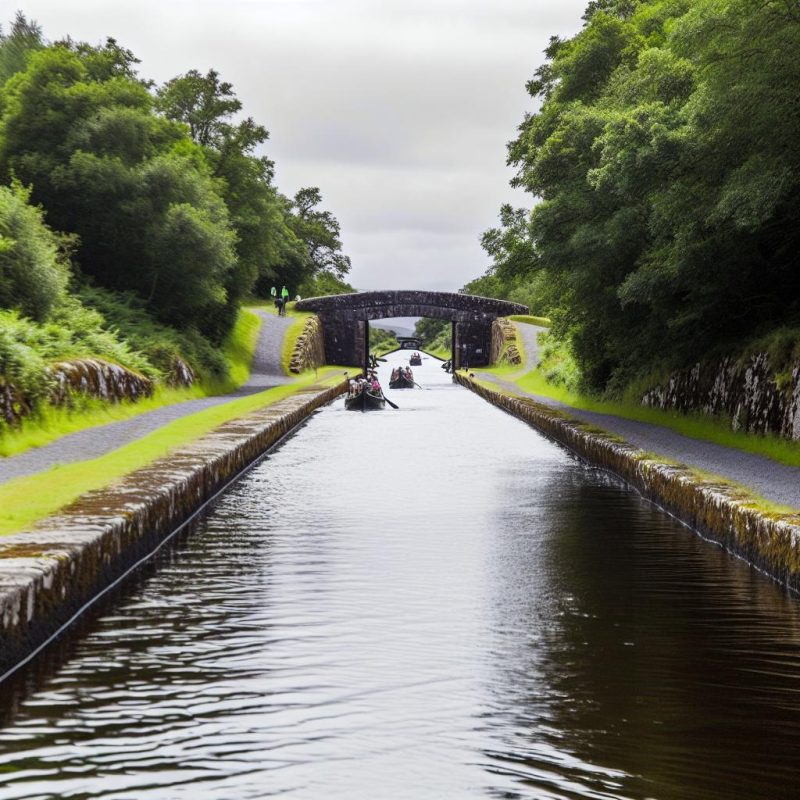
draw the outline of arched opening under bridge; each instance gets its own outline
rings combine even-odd
[[[328,364],[364,364],[369,352],[369,320],[400,317],[427,317],[451,321],[453,360],[454,366],[487,366],[490,362],[492,323],[499,317],[528,313],[527,307],[516,303],[460,293],[407,290],[386,290],[311,298],[299,301],[296,305],[296,309],[317,313],[323,325],[325,342],[326,360]]]

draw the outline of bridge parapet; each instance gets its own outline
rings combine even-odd
[[[297,310],[312,311],[322,316],[334,315],[345,317],[353,322],[390,317],[421,316],[465,322],[490,322],[497,317],[529,313],[526,306],[512,302],[459,293],[406,290],[385,290],[379,291],[345,294],[303,299],[296,304]]]

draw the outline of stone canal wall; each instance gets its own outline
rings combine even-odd
[[[233,479],[320,407],[346,390],[346,381],[325,390],[312,387],[252,414],[231,421],[174,454],[129,475],[111,487],[88,494],[31,531],[0,538],[0,676],[31,654],[88,604],[152,551]]]
[[[587,461],[614,472],[648,499],[667,510],[695,530],[751,563],[794,592],[800,594],[800,517],[764,513],[755,509],[731,487],[702,480],[685,468],[664,463],[609,435],[599,432],[552,409],[529,399],[508,396],[480,385],[463,374],[457,374],[456,380],[488,401],[527,422],[541,432],[565,446]]]

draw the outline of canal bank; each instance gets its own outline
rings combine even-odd
[[[490,388],[459,372],[455,377],[458,383],[525,422],[568,448],[587,461],[615,473],[646,498],[664,509],[703,536],[721,545],[729,552],[745,560],[796,594],[800,592],[800,516],[770,512],[755,507],[750,496],[730,485],[701,477],[687,467],[668,463],[633,446],[613,435],[571,418],[564,413],[530,399],[510,395]]]
[[[75,617],[163,543],[240,474],[307,419],[316,410],[346,390],[346,380],[330,388],[311,387],[253,413],[228,422],[179,451],[129,475],[111,487],[88,494],[28,532],[5,536],[0,541],[0,677],[37,651]]]
[[[436,361],[424,358],[414,377],[423,388],[386,393],[400,408],[355,415],[339,400],[328,404],[231,487],[106,601],[4,686],[0,696],[0,796],[5,800],[61,800],[67,797],[217,800],[228,798],[335,800],[614,798],[621,800],[796,800],[800,725],[800,605],[783,590],[640,497],[609,471],[587,464],[525,423],[454,383]],[[403,355],[395,353],[379,366],[383,382]]]

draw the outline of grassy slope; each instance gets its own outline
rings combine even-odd
[[[232,401],[177,420],[144,437],[99,458],[62,466],[31,476],[17,479],[0,486],[0,535],[27,529],[37,521],[54,513],[87,492],[107,486],[123,476],[169,454],[226,422],[272,404],[315,382],[314,374],[306,374],[292,384],[273,388],[260,393]],[[341,367],[326,367],[319,371],[317,382],[325,386],[334,385],[342,376]]]
[[[202,397],[228,393],[242,385],[249,377],[250,366],[261,323],[259,316],[248,309],[242,309],[231,333],[223,346],[223,354],[229,366],[229,375],[225,381],[211,382],[182,389],[158,388],[152,397],[135,402],[110,403],[96,399],[81,398],[79,407],[75,409],[48,407],[35,417],[24,420],[18,429],[0,431],[0,456],[8,456],[20,453],[32,447],[42,446],[63,436],[81,430],[129,418],[171,404]]]
[[[508,317],[509,321],[530,324],[542,327],[550,327],[551,323],[550,318],[528,315],[512,315]]]

